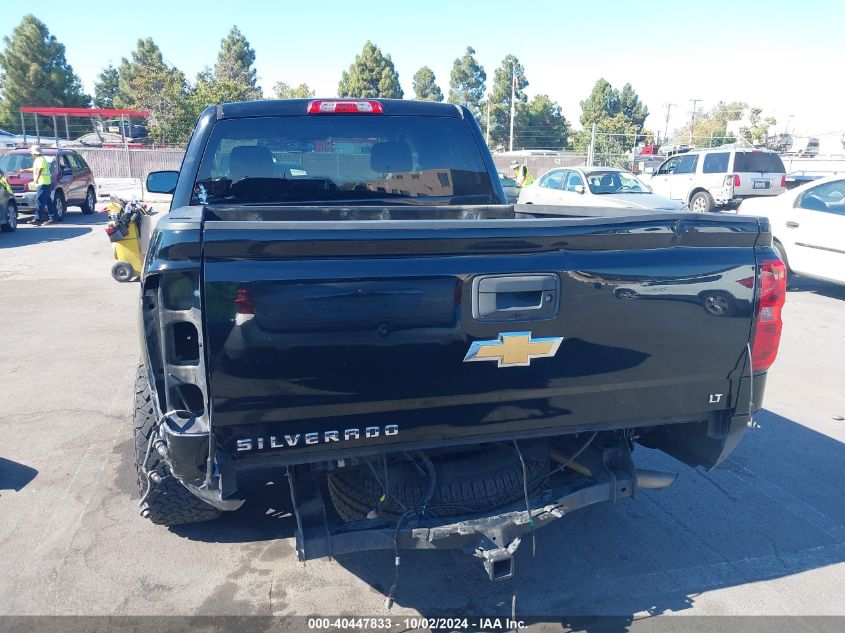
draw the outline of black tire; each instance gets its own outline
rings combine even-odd
[[[783,246],[779,241],[775,240],[773,243],[773,249],[778,256],[783,262],[785,267],[786,277],[786,283],[788,284],[792,275],[785,250]]]
[[[215,519],[220,515],[220,511],[196,497],[176,479],[171,474],[168,467],[154,448],[147,459],[147,467],[150,472],[156,471],[160,478],[158,482],[149,479],[150,491],[141,510],[141,515],[158,525],[175,525],[202,522]],[[156,424],[158,413],[152,399],[145,366],[141,363],[138,368],[135,387],[133,422],[133,435],[134,455],[138,485],[142,498],[147,492],[147,479],[142,473],[141,467]]]
[[[523,494],[523,476],[521,464],[512,444],[502,443],[473,448],[461,453],[446,454],[432,459],[437,476],[436,487],[429,505],[453,504],[457,507],[435,509],[430,512],[438,516],[452,516],[490,509],[502,503],[519,500]],[[329,493],[335,509],[345,521],[363,520],[370,511],[377,509],[384,490],[367,465],[334,471],[328,475]],[[409,509],[421,506],[429,490],[430,480],[409,461],[388,464],[388,494],[380,509],[381,514],[400,515],[404,508]],[[528,482],[537,485],[549,468],[548,442],[540,441],[524,441],[519,444],[525,463]],[[383,464],[375,458],[372,463],[383,481]]]
[[[134,270],[130,264],[124,261],[118,261],[112,266],[111,273],[112,277],[119,282],[129,282],[135,275]]]
[[[3,222],[0,226],[0,231],[8,233],[16,230],[18,221],[18,211],[16,203],[12,200],[10,200],[5,211],[5,217]]]
[[[54,204],[56,211],[56,216],[59,222],[63,221],[67,208],[66,201],[63,192],[57,190],[54,197]]]
[[[80,205],[81,210],[83,214],[90,214],[94,213],[95,209],[96,201],[96,193],[93,187],[89,186],[86,192],[86,197]]]
[[[689,209],[694,212],[712,212],[716,206],[711,195],[705,191],[700,191],[695,193],[690,200]]]

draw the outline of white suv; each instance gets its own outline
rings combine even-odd
[[[707,212],[725,208],[734,208],[745,198],[761,196],[776,196],[786,191],[786,178],[784,166],[780,158],[774,151],[727,147],[696,150],[673,156],[662,163],[652,175],[649,184],[655,193],[685,203],[692,211]]]

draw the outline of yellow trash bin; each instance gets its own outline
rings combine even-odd
[[[141,249],[139,229],[137,221],[130,221],[126,229],[125,236],[114,242],[114,257],[116,261],[111,270],[112,277],[119,282],[126,282],[141,275],[143,264],[143,255]]]

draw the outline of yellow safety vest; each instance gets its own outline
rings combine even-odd
[[[50,185],[52,181],[51,178],[49,164],[47,160],[42,156],[39,156],[34,159],[33,168],[34,181],[36,186],[45,185]]]
[[[5,189],[10,193],[12,193],[12,189],[4,175],[3,177],[0,177],[0,187],[4,188]]]

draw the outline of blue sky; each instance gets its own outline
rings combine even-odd
[[[802,2],[701,0],[665,2],[529,0],[523,3],[492,0],[481,2],[429,0],[422,2],[332,0],[292,2],[285,0],[232,3],[151,0],[125,6],[85,0],[42,0],[36,4],[18,3],[0,9],[0,33],[7,36],[25,13],[33,11],[66,47],[68,59],[90,92],[100,68],[129,54],[139,37],[153,36],[167,60],[193,77],[206,65],[214,64],[220,40],[234,23],[245,33],[257,54],[256,68],[265,93],[279,80],[292,84],[306,82],[322,96],[335,96],[339,78],[369,38],[393,56],[406,96],[412,96],[411,77],[422,64],[432,67],[445,94],[452,62],[471,44],[488,75],[488,83],[505,54],[514,53],[526,68],[529,96],[544,92],[563,106],[564,115],[578,126],[579,104],[602,75],[618,88],[630,81],[653,113],[647,125],[663,130],[666,103],[675,103],[669,128],[679,127],[690,117],[690,99],[703,99],[698,108],[708,108],[720,100],[741,100],[758,106],[801,135],[845,130],[845,35],[845,2],[808,0]]]

